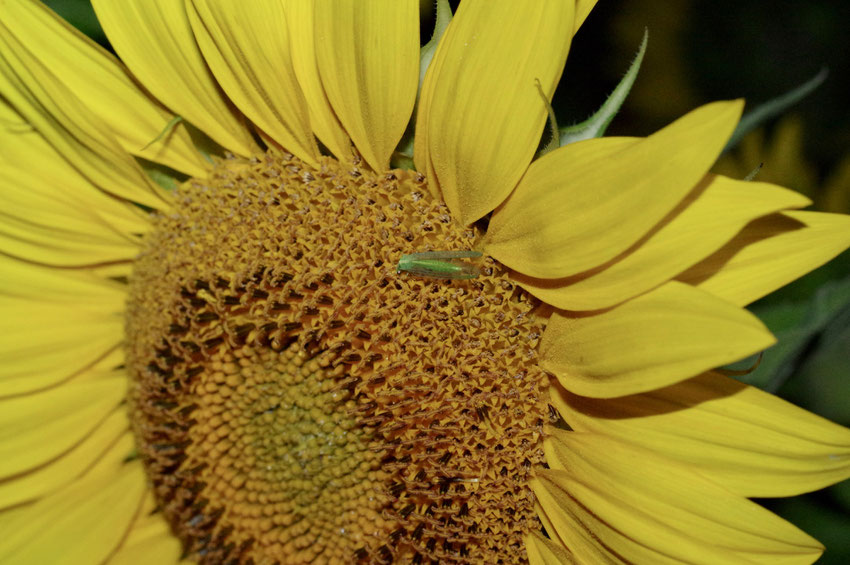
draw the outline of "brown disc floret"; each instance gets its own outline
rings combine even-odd
[[[514,562],[524,560],[523,534],[540,527],[527,484],[532,467],[541,463],[548,377],[536,365],[536,346],[543,327],[531,299],[509,281],[503,268],[487,256],[479,260],[480,276],[469,280],[444,280],[395,271],[401,254],[425,251],[474,249],[481,235],[476,228],[457,226],[444,203],[432,197],[423,175],[405,170],[378,174],[326,158],[315,170],[288,154],[272,150],[254,159],[222,159],[207,179],[191,179],[177,190],[175,210],[158,216],[134,269],[127,312],[128,366],[133,377],[130,396],[134,432],[160,507],[189,557],[203,563]]]

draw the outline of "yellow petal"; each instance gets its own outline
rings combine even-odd
[[[182,552],[180,542],[172,532],[161,512],[156,511],[157,503],[149,491],[142,509],[138,514],[127,536],[117,553],[109,559],[108,565],[138,565],[143,564],[160,565],[178,564]]]
[[[86,270],[69,270],[46,267],[0,255],[0,272],[4,273],[0,281],[0,296],[25,299],[45,304],[54,303],[67,306],[74,306],[113,313],[122,311],[126,297],[126,285],[102,278]]]
[[[136,161],[119,145],[110,129],[98,115],[75,96],[59,77],[48,70],[11,32],[5,24],[0,23],[0,93],[22,118],[36,130],[67,160],[72,163],[96,186],[112,195],[157,209],[168,209],[170,198],[148,178]]]
[[[526,536],[525,541],[529,564],[532,565],[575,565],[578,563],[565,547],[558,542],[547,538],[535,531],[530,533]]]
[[[53,209],[66,209],[64,215],[83,222],[93,221],[110,226],[112,230],[125,235],[144,233],[150,230],[150,222],[147,214],[131,203],[111,196],[96,187],[52,147],[42,135],[25,122],[23,118],[0,99],[0,120],[7,125],[7,133],[0,136],[0,162],[3,171],[4,193],[13,191],[16,185],[20,185],[9,198],[21,203],[26,209],[27,195],[36,194],[36,201],[53,200],[57,202],[46,207]],[[10,214],[14,211],[9,207],[1,207]],[[33,207],[40,207],[35,201]]]
[[[89,268],[93,274],[101,278],[122,279],[128,279],[132,273],[133,267],[132,263],[124,262],[92,267]]]
[[[137,243],[103,225],[99,218],[78,207],[65,207],[55,200],[43,197],[36,192],[28,194],[20,186],[8,184],[5,178],[9,171],[1,171],[0,177],[0,252],[29,261],[61,266],[90,265],[112,261],[129,261],[138,254],[139,248]],[[83,218],[87,215],[91,216],[88,225]],[[79,212],[79,217],[75,217],[75,212]]]
[[[545,331],[540,349],[540,363],[543,368],[553,373],[567,390],[585,396],[607,398],[647,391],[680,381],[716,367],[738,360],[773,344],[775,339],[759,320],[749,312],[697,289],[677,282],[669,282],[661,287],[610,310],[594,315],[553,314]]]
[[[314,132],[324,145],[341,161],[350,161],[352,157],[351,142],[348,136],[331,106],[321,81],[317,60],[314,24],[314,2],[310,0],[286,0],[284,4],[292,52],[292,62],[298,82],[307,102],[311,125]]]
[[[671,216],[654,228],[627,252],[594,270],[564,279],[537,279],[517,273],[516,279],[522,287],[549,304],[566,310],[593,310],[607,308],[647,291],[667,281],[715,251],[731,239],[753,219],[788,208],[804,207],[811,203],[805,196],[771,184],[739,181],[720,176],[708,175]]]
[[[515,192],[493,216],[488,232],[487,251],[505,265],[526,275],[539,278],[558,278],[573,275],[601,265],[627,250],[676,207],[704,176],[719,154],[738,121],[743,103],[738,101],[709,104],[693,111],[655,134],[637,141],[612,138],[593,139],[568,145],[550,153],[533,163]]]
[[[590,531],[597,537],[598,550],[615,562],[716,564],[720,563],[769,564],[811,563],[823,550],[818,542],[788,523],[749,500],[732,493],[699,475],[694,469],[602,435],[555,430],[543,444],[550,470],[540,471],[530,485],[548,515],[561,517],[554,526]],[[605,562],[591,559],[598,556],[581,554],[582,546],[571,547],[580,562]],[[559,535],[569,537],[577,534],[558,531]]]
[[[550,98],[560,77],[569,48],[574,24],[574,2],[533,3],[497,2],[463,2],[440,42],[423,84],[416,126],[415,159],[419,171],[428,172],[430,183],[438,183],[443,196],[456,219],[465,225],[475,221],[498,206],[514,188],[526,170],[536,150],[548,111],[535,84],[538,79],[545,94]]]
[[[132,260],[139,252],[140,241],[136,238],[117,230],[97,215],[97,211],[86,206],[84,197],[75,203],[59,191],[58,185],[46,184],[38,178],[10,167],[4,167],[0,172],[0,249],[4,253],[29,261],[64,266],[90,265],[108,262]]]
[[[575,5],[576,3],[575,14],[576,12],[575,20],[574,33],[579,29],[597,2],[597,0],[576,0]]]
[[[37,226],[45,230],[77,235],[79,239],[87,239],[117,246],[130,246],[138,250],[139,241],[128,231],[116,229],[97,214],[99,210],[88,208],[90,201],[84,190],[78,199],[67,193],[67,186],[58,187],[46,185],[40,175],[5,165],[0,171],[0,198],[3,202],[1,213],[23,224]]]
[[[568,548],[571,554],[575,555],[578,563],[608,564],[629,565],[629,563],[610,554],[600,542],[596,532],[588,530],[576,517],[568,512],[569,504],[561,499],[566,495],[556,491],[550,495],[545,492],[541,486],[537,484],[535,510],[541,522],[550,536]],[[536,484],[533,479],[530,485],[533,489]]]
[[[689,283],[735,304],[745,305],[790,282],[825,263],[850,246],[850,216],[844,215],[802,211],[775,214],[751,223],[735,238],[715,253],[678,276],[679,280]]]
[[[0,478],[6,478],[33,468],[59,456],[71,448],[94,430],[122,400],[126,391],[127,382],[123,375],[116,378],[78,383],[71,383],[38,393],[0,400]]]
[[[123,348],[115,348],[91,364],[83,371],[75,376],[71,382],[80,382],[89,380],[108,379],[112,378],[119,373],[125,373],[126,365],[126,359]]]
[[[0,319],[0,358],[4,359],[0,367],[0,397],[26,393],[42,389],[67,379],[84,369],[119,345],[123,339],[123,317],[120,313],[69,305],[55,304],[0,296],[0,311],[4,312]]]
[[[336,114],[367,163],[376,171],[388,170],[390,157],[409,122],[417,91],[419,68],[419,40],[418,3],[412,1],[386,0],[367,2],[356,0],[334,0],[315,4],[315,41],[317,61],[323,87]]]
[[[0,543],[0,563],[38,564],[58,563],[93,564],[103,563],[125,536],[141,504],[146,487],[146,478],[140,462],[126,464],[110,459],[109,465],[93,470],[85,476],[57,492],[41,499],[28,507],[10,524],[6,524]],[[127,455],[127,443],[123,442],[112,451],[117,452],[119,447],[125,450],[123,456]]]
[[[114,411],[89,434],[67,452],[41,466],[9,480],[0,481],[0,517],[4,514],[1,511],[44,496],[59,489],[75,480],[93,465],[122,435],[127,433],[129,423],[125,409],[121,407]]]
[[[30,224],[13,217],[0,213],[0,252],[19,258],[42,264],[63,267],[78,267],[98,264],[110,261],[128,261],[138,254],[138,247],[125,243],[106,243],[100,238],[92,238],[85,234],[72,234],[63,230]]]
[[[131,71],[148,90],[176,114],[201,130],[222,146],[238,154],[251,155],[257,148],[240,116],[231,106],[212,76],[194,38],[184,3],[170,0],[94,0],[92,3],[101,24],[116,52]]]
[[[765,392],[721,375],[710,372],[668,387],[636,395],[600,400],[577,396],[559,388],[552,390],[552,403],[575,430],[599,433],[640,446],[659,454],[694,466],[704,475],[733,492],[748,497],[791,496],[821,488],[850,477],[850,431]]]
[[[186,5],[196,40],[209,66],[221,87],[238,108],[267,136],[284,148],[314,167],[318,164],[319,152],[311,131],[306,101],[296,79],[291,57],[289,39],[283,5],[275,2],[250,1],[246,2],[222,2],[207,0],[194,0]]]
[[[0,252],[16,257],[38,263],[66,267],[75,267],[98,264],[109,261],[128,261],[138,254],[138,247],[116,237],[113,241],[104,241],[103,237],[93,236],[89,233],[70,232],[65,229],[35,224],[0,212]],[[0,202],[7,199],[0,197]]]
[[[15,22],[8,28],[28,50],[78,98],[97,111],[98,115],[110,128],[125,151],[165,165],[188,175],[198,176],[206,173],[206,164],[200,153],[196,150],[187,132],[182,127],[169,136],[166,143],[154,144],[143,150],[162,130],[164,126],[173,116],[155,103],[135,85],[125,68],[110,54],[64,21],[39,2],[7,2],[2,5],[0,16],[5,22]]]

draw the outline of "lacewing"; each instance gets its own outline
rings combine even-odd
[[[404,271],[416,275],[433,278],[454,279],[470,279],[477,278],[480,273],[478,267],[460,260],[482,257],[482,253],[477,251],[431,251],[402,255],[398,263],[397,273]]]

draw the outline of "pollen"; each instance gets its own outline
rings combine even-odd
[[[287,153],[271,150],[257,157],[221,159],[207,179],[189,179],[176,191],[173,211],[156,216],[131,278],[126,325],[132,428],[159,506],[189,558],[201,563],[330,563],[441,562],[518,563],[526,560],[523,535],[541,527],[528,484],[533,468],[543,462],[542,439],[546,421],[548,376],[536,365],[536,349],[544,324],[535,301],[511,282],[502,266],[485,255],[478,262],[479,276],[473,279],[443,279],[396,271],[401,256],[412,253],[474,250],[482,237],[479,228],[458,226],[444,203],[433,197],[424,176],[412,171],[375,172],[326,158],[314,169]]]

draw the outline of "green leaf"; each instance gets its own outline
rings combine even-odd
[[[639,50],[629,69],[621,81],[601,107],[589,118],[581,123],[560,128],[560,146],[583,140],[600,137],[604,134],[608,126],[621,107],[634,83],[644,56],[648,41],[648,30],[645,31]]]
[[[789,108],[804,98],[822,84],[828,75],[828,69],[823,68],[813,77],[804,83],[788,92],[761,104],[743,115],[739,123],[723,150],[724,153],[735,147],[746,134],[773,118],[783,113]]]
[[[834,317],[818,337],[816,345],[804,360],[795,378],[796,390],[795,401],[803,404],[809,409],[819,414],[844,425],[850,425],[850,307],[845,307]]]
[[[765,324],[777,338],[777,344],[766,350],[760,366],[751,373],[737,379],[771,392],[776,392],[793,375],[799,372],[801,365],[818,353],[818,349],[831,343],[831,335],[835,335],[835,340],[843,339],[843,328],[850,323],[850,277],[843,280],[827,282],[809,299],[794,302],[757,304],[750,308]],[[729,366],[730,369],[744,369],[753,365],[757,357],[754,356]],[[847,357],[845,353],[843,363],[845,374],[847,370]]]

